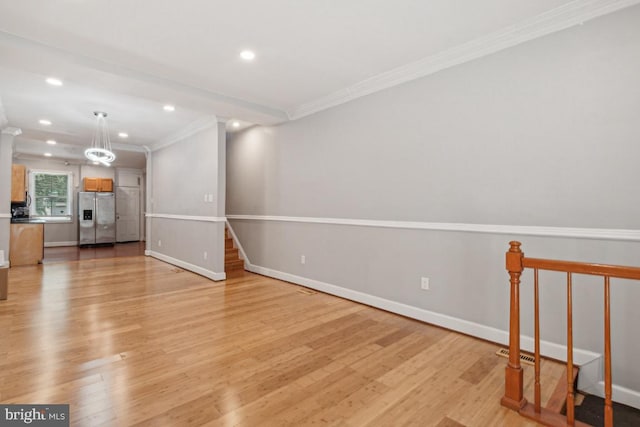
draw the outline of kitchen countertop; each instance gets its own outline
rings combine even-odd
[[[11,221],[12,224],[43,224],[46,222],[45,221],[41,219],[23,218],[12,218]]]

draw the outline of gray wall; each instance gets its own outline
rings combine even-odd
[[[218,126],[214,120],[211,126],[164,148],[152,152],[150,158],[151,165],[148,171],[151,206],[150,213],[154,215],[171,217],[150,217],[147,225],[149,229],[147,248],[152,254],[186,268],[197,267],[194,271],[207,275],[224,273],[224,221],[215,221],[218,216],[223,216],[218,201],[225,194],[219,194],[219,143]],[[208,202],[210,194],[213,201]]]
[[[277,127],[254,127],[231,137],[227,149],[227,214],[317,217],[431,222],[622,229],[640,230],[640,204],[636,187],[640,179],[640,128],[638,118],[640,107],[640,7],[634,7],[590,22]],[[640,265],[640,242],[398,229],[235,219],[231,223],[252,264],[346,288],[502,330],[508,330],[508,278],[504,268],[504,254],[511,239],[523,240],[523,250],[531,256],[632,265]],[[634,307],[640,299],[640,283],[617,282],[613,285],[614,383],[640,391],[640,376],[634,362],[640,359],[640,345],[635,328],[640,322],[640,311]],[[586,278],[575,291],[575,346],[602,354],[602,286]],[[565,344],[565,301],[562,277],[548,274],[543,291],[543,340]],[[525,287],[523,333],[532,335],[530,290]],[[431,291],[420,291],[420,276],[431,278]],[[299,263],[302,253],[306,256],[306,264]]]

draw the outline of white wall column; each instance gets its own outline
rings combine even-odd
[[[0,260],[0,264],[9,258],[9,247],[10,225],[11,214],[10,210],[11,200],[11,183],[13,147],[14,138],[22,133],[20,128],[7,127],[1,131],[0,136],[0,250],[4,251],[4,260]]]

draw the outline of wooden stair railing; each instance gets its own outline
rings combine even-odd
[[[604,362],[605,380],[605,400],[604,415],[605,427],[613,427],[611,360],[610,291],[610,278],[618,278],[640,280],[640,268],[620,266],[531,258],[526,258],[520,248],[521,242],[511,241],[509,250],[506,254],[506,268],[510,276],[510,318],[509,359],[505,374],[505,393],[501,400],[502,405],[517,411],[522,415],[548,426],[587,426],[574,418],[574,389],[572,295],[572,274],[579,274],[601,276],[604,280],[604,338],[605,358]],[[539,270],[545,270],[563,272],[567,273],[567,379],[566,416],[541,407],[540,386],[540,341],[539,318],[539,289],[538,274]],[[520,277],[525,268],[533,269],[534,277],[534,357],[534,404],[528,403],[523,394],[523,372],[520,362]]]

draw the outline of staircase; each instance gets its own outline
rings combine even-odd
[[[234,247],[234,242],[230,235],[229,231],[227,227],[225,227],[225,273],[240,271],[244,271],[244,261],[239,256],[238,249]]]

